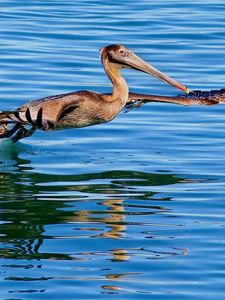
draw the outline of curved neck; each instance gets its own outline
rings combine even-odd
[[[105,100],[109,102],[113,102],[117,100],[121,101],[125,104],[128,100],[129,91],[128,86],[125,80],[121,75],[120,71],[121,67],[118,64],[110,62],[109,61],[107,56],[102,57],[102,63],[106,73],[113,85],[113,91],[111,95],[107,95],[105,96]]]

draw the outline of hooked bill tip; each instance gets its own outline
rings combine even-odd
[[[185,91],[187,95],[191,92],[190,91],[187,87],[186,90],[187,91]]]

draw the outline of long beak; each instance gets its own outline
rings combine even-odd
[[[155,77],[183,91],[188,94],[189,93],[189,89],[180,83],[173,79],[167,75],[163,73],[151,65],[147,63],[133,53],[131,53],[131,55],[123,59],[122,63],[125,63],[124,67],[129,67],[142,71]]]

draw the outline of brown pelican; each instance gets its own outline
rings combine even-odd
[[[129,93],[128,85],[125,80],[121,75],[120,70],[123,68],[132,68],[149,74],[187,93],[188,89],[183,85],[168,76],[144,61],[124,46],[118,45],[110,45],[99,50],[102,63],[106,73],[113,84],[113,90],[112,94],[102,94],[90,91],[81,91],[70,93],[52,96],[29,102],[14,111],[6,111],[0,113],[0,126],[1,124],[0,138],[11,137],[14,142],[22,138],[32,135],[34,131],[38,129],[43,130],[50,130],[66,128],[78,128],[102,123],[110,121],[122,110],[127,103],[144,97],[144,100],[152,100],[151,96],[145,95],[141,95]],[[7,128],[11,124],[12,129]],[[29,125],[30,129],[26,129],[27,125]]]

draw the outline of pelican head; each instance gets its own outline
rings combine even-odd
[[[138,70],[144,72],[153,76],[187,93],[188,95],[189,91],[188,88],[187,88],[183,85],[157,69],[150,64],[147,63],[127,48],[121,45],[110,45],[100,49],[100,55],[103,62],[106,58],[112,64],[116,65],[116,67],[120,69],[123,68],[130,68]]]

